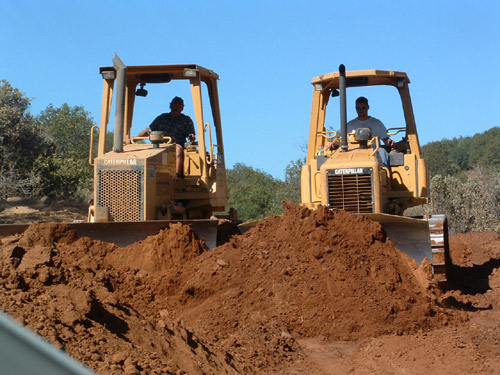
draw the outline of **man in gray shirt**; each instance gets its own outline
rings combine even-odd
[[[356,101],[356,110],[358,117],[352,120],[347,123],[347,129],[348,133],[354,131],[359,128],[370,128],[373,136],[377,136],[381,140],[383,140],[385,145],[393,146],[394,142],[390,138],[387,133],[387,129],[381,121],[375,118],[368,115],[369,106],[368,103],[368,99],[364,97],[359,97]]]
[[[368,99],[364,97],[358,97],[355,103],[358,117],[352,120],[347,123],[347,132],[349,133],[354,131],[359,128],[371,128],[372,137],[376,136],[387,145],[394,148],[395,143],[389,136],[387,133],[387,129],[381,121],[368,115],[369,106],[368,103]],[[389,156],[386,150],[382,146],[379,150],[379,155],[383,164],[389,167]]]

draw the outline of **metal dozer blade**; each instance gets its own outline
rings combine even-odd
[[[171,223],[181,223],[190,226],[197,238],[204,241],[208,249],[216,247],[218,220],[205,220],[168,220],[154,221],[132,222],[113,222],[91,223],[60,223],[66,225],[75,230],[78,237],[89,237],[93,239],[116,244],[118,247],[123,247],[144,239],[151,235],[157,234],[160,230],[168,228]],[[12,224],[8,225],[0,225],[0,237],[23,233],[29,226],[29,224]]]
[[[442,286],[446,283],[446,265],[449,261],[449,251],[447,227],[447,221],[445,215],[433,215],[428,217],[418,218],[391,215],[387,214],[373,213],[374,214],[363,214],[372,220],[380,223],[390,239],[398,249],[412,258],[420,265],[426,257],[431,262],[435,281]]]
[[[376,213],[363,215],[372,220],[380,223],[390,239],[398,249],[417,261],[419,265],[426,257],[432,263],[432,253],[429,232],[429,226],[427,220],[411,218],[407,217]]]

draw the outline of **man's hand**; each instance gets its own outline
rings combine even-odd
[[[332,150],[332,151],[337,148],[341,145],[341,138],[337,138],[333,140],[326,143],[325,148],[326,149]]]
[[[397,143],[388,137],[384,139],[384,143],[388,146],[392,147],[390,148],[395,148],[396,144]]]
[[[190,142],[194,142],[195,140],[195,136],[194,134],[190,134],[188,135],[188,139]]]

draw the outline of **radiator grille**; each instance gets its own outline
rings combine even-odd
[[[371,174],[355,174],[333,175],[327,174],[328,194],[328,204],[330,208],[341,209],[351,212],[360,213],[369,213],[373,212],[372,178]]]
[[[142,171],[130,170],[100,170],[98,173],[99,189],[98,206],[107,207],[112,221],[141,221],[141,215],[142,179]]]

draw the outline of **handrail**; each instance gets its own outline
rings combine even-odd
[[[371,146],[375,141],[376,146],[374,150],[370,155],[370,156],[374,156],[378,151],[380,149],[380,145],[379,138],[380,137],[376,136],[369,141],[368,142],[368,146]]]
[[[208,128],[209,142],[209,150],[210,150],[209,154],[206,158],[207,164],[211,164],[213,161],[214,148],[212,142],[211,130],[209,122],[205,124],[205,129]]]
[[[326,131],[318,131],[317,134],[318,135],[323,137],[327,139],[328,140],[332,138],[336,138],[338,136],[338,132],[333,130],[330,130]]]
[[[398,128],[393,128],[387,129],[387,135],[391,136],[394,135],[395,135],[403,131],[406,131],[406,127],[402,127]],[[395,129],[395,132],[390,132],[393,131],[394,131]]]
[[[92,167],[93,166],[95,165],[93,161],[93,151],[94,133],[94,129],[98,129],[99,131],[99,127],[97,125],[93,125],[91,128],[90,133],[90,139],[89,158],[89,163]]]

